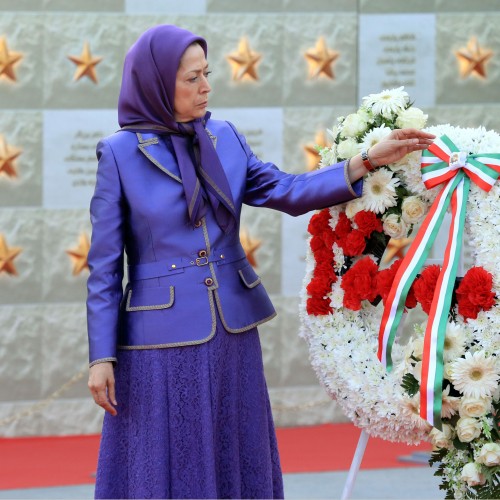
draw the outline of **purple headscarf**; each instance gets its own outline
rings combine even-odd
[[[144,32],[129,50],[125,58],[122,81],[118,104],[118,119],[121,127],[128,130],[141,131],[150,130],[161,133],[170,133],[180,170],[191,222],[194,226],[206,213],[210,204],[220,227],[226,232],[230,232],[236,225],[236,214],[229,184],[213,144],[205,129],[206,122],[211,115],[208,111],[203,119],[197,119],[187,123],[179,123],[175,121],[174,101],[175,97],[176,74],[185,50],[194,43],[199,43],[207,56],[207,45],[205,40],[187,30],[171,25],[159,25]],[[197,160],[197,164],[193,163],[193,155]]]

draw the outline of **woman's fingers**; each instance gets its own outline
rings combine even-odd
[[[117,410],[112,406],[117,404],[115,393],[115,385],[114,372],[112,363],[107,362],[94,365],[90,369],[88,386],[96,404],[100,406],[113,416],[117,415]]]
[[[118,415],[116,410],[111,404],[108,397],[107,391],[104,389],[105,390],[100,390],[96,393],[94,395],[94,399],[96,403],[112,415],[114,416]]]
[[[110,401],[116,406],[117,404],[115,393],[115,386],[114,379],[108,382],[108,396]]]

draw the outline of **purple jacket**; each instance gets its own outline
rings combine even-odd
[[[271,319],[276,313],[259,277],[247,260],[239,240],[239,228],[228,235],[222,232],[210,211],[194,228],[190,223],[179,170],[169,136],[120,131],[99,142],[97,149],[98,165],[96,189],[91,202],[92,241],[88,258],[89,268],[87,310],[90,363],[116,360],[117,349],[146,349],[198,344],[208,341],[216,331],[216,309],[226,330],[233,333],[243,332]],[[310,211],[345,202],[353,198],[344,179],[343,162],[317,171],[296,175],[284,173],[271,163],[264,163],[254,155],[243,137],[226,121],[208,120],[207,127],[229,181],[239,220],[242,204],[272,208],[296,216]],[[127,256],[128,283],[123,291],[124,250]],[[362,180],[352,185],[357,194],[361,196]]]

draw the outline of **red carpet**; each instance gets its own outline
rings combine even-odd
[[[95,470],[99,439],[99,435],[83,436],[18,438],[0,438],[0,489],[6,489],[74,485],[95,482],[92,475]],[[277,429],[283,473],[348,470],[360,432],[351,424],[328,424],[319,426]],[[430,450],[429,444],[414,447],[387,442],[374,438],[369,440],[361,469],[369,469],[411,466],[416,464],[398,461],[399,456],[408,455],[417,450]]]

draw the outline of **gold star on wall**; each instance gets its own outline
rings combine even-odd
[[[73,275],[78,275],[85,269],[89,268],[87,260],[88,254],[90,248],[90,244],[88,236],[84,233],[82,233],[79,238],[79,242],[77,247],[73,249],[66,250],[66,252],[70,257],[73,263]]]
[[[21,53],[16,52],[9,50],[6,39],[5,37],[0,37],[0,78],[2,77],[8,80],[17,81],[16,75],[14,69],[14,67],[23,57]]]
[[[246,255],[246,257],[250,264],[255,268],[257,267],[257,263],[254,254],[261,245],[261,241],[252,238],[246,229],[240,232],[240,239],[241,243]]]
[[[466,47],[462,48],[455,52],[459,66],[459,71],[462,78],[466,78],[472,75],[483,79],[487,78],[485,66],[486,62],[493,56],[493,52],[488,49],[484,49],[480,46],[476,36],[470,38]]]
[[[236,81],[239,81],[245,78],[255,80],[259,80],[256,67],[262,56],[258,53],[251,50],[249,43],[246,37],[244,37],[239,41],[238,51],[227,55],[226,58],[230,64],[233,70],[232,79]]]
[[[0,232],[0,274],[4,273],[12,275],[17,276],[18,274],[17,270],[14,264],[14,260],[22,251],[22,247],[10,247],[8,246],[4,236]]]
[[[8,177],[13,178],[17,177],[17,172],[15,166],[15,161],[22,152],[22,150],[12,146],[8,145],[3,135],[0,134],[0,176],[3,174]]]
[[[413,238],[405,238],[397,239],[391,238],[387,246],[384,256],[383,263],[389,263],[394,257],[403,258],[404,256],[404,250],[413,240]]]
[[[74,81],[78,81],[80,79],[84,76],[86,76],[91,79],[94,83],[98,83],[96,71],[95,66],[102,61],[102,57],[93,57],[91,53],[89,43],[85,41],[81,56],[67,56],[77,67],[74,77]]]
[[[329,49],[325,41],[324,37],[320,37],[316,43],[315,47],[307,50],[304,55],[309,66],[309,78],[314,79],[318,78],[322,75],[327,78],[334,79],[335,77],[333,70],[333,63],[339,58],[340,54],[339,52]]]
[[[330,145],[327,141],[326,135],[324,131],[320,131],[316,133],[316,134],[314,143],[310,143],[304,146],[303,148],[307,158],[307,170],[311,171],[316,169],[320,160],[320,155],[316,148],[316,145],[322,147],[329,147]]]

